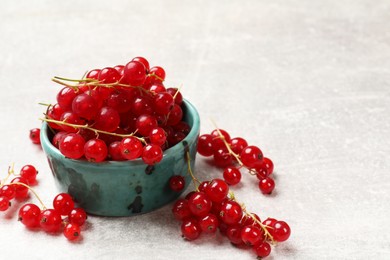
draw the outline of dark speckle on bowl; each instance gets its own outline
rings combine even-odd
[[[135,190],[137,194],[143,193],[142,192],[142,186],[138,186],[140,185],[136,186]]]
[[[129,209],[127,210],[132,210],[132,213],[140,213],[142,210],[143,206],[142,201],[142,197],[140,196],[136,196],[133,202],[127,207]]]
[[[148,165],[145,170],[145,172],[147,175],[151,175],[153,172],[155,168],[153,165]]]

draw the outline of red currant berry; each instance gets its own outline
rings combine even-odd
[[[191,195],[188,201],[189,208],[192,214],[198,217],[203,217],[207,215],[210,211],[212,206],[212,202],[211,201],[204,192],[195,192],[195,193]]]
[[[264,163],[263,161],[261,164],[257,165],[254,169],[256,172],[256,176],[260,181],[268,177],[269,173],[268,175],[268,170],[265,164]]]
[[[172,109],[169,113],[168,116],[167,125],[169,125],[173,126],[177,124],[181,121],[183,116],[183,112],[180,106],[176,104],[175,104]]]
[[[11,206],[11,202],[10,201],[7,197],[3,196],[0,196],[0,211],[5,211]]]
[[[155,127],[150,131],[149,136],[150,143],[155,144],[161,146],[166,142],[167,137],[165,132],[163,128],[159,127]]]
[[[64,113],[63,109],[57,104],[54,105],[48,109],[46,117],[49,119],[58,120],[60,120],[61,115]],[[48,123],[50,127],[54,129],[60,130],[62,129],[60,125],[53,123]]]
[[[254,250],[257,256],[261,258],[269,256],[269,255],[271,252],[271,247],[269,243],[265,242],[261,242],[260,244],[254,246]]]
[[[34,166],[30,165],[26,165],[22,167],[20,172],[20,176],[27,180],[30,184],[32,184],[36,182],[36,177],[38,173],[38,172]]]
[[[262,151],[257,147],[255,146],[246,146],[242,151],[240,155],[241,160],[244,165],[249,168],[254,168],[258,165],[261,164],[263,157]]]
[[[69,194],[65,193],[60,193],[54,198],[53,202],[53,206],[54,208],[59,214],[64,216],[69,214],[72,210],[74,207],[74,202],[72,198]]]
[[[108,107],[102,107],[98,113],[96,119],[94,127],[100,130],[106,131],[109,132],[114,132],[118,127],[120,122],[120,118],[119,114],[115,109]]]
[[[110,143],[110,144],[108,148],[108,156],[111,160],[116,161],[121,161],[125,160],[121,153],[120,146],[121,142],[117,141]]]
[[[80,159],[84,154],[84,149],[85,141],[83,137],[79,134],[73,133],[69,133],[61,139],[59,146],[59,149],[62,154],[66,157],[72,159]]]
[[[142,155],[142,159],[146,165],[153,165],[160,162],[162,160],[163,156],[163,152],[160,146],[152,144],[148,144],[143,148]]]
[[[241,219],[243,214],[241,206],[236,202],[234,201],[228,200],[221,204],[220,212],[219,214],[222,221],[227,224],[230,225],[238,224]]]
[[[198,220],[199,225],[203,233],[215,233],[217,230],[219,224],[218,219],[214,214],[210,213],[205,216],[199,219]]]
[[[98,111],[98,108],[95,99],[90,95],[83,93],[78,95],[73,99],[72,106],[72,111],[78,116],[85,119],[90,120],[94,119]]]
[[[30,140],[35,144],[39,144],[41,143],[40,140],[40,129],[38,128],[33,128],[35,129],[31,129],[29,135]]]
[[[199,191],[204,192],[205,192],[206,188],[210,182],[208,181],[203,181],[203,182],[199,184],[198,189]]]
[[[91,162],[101,162],[105,160],[108,154],[108,149],[106,144],[103,140],[97,139],[92,139],[88,141],[87,141],[84,146],[84,153],[87,160]]]
[[[232,244],[239,245],[243,243],[241,236],[241,230],[242,230],[241,226],[236,224],[237,225],[232,225],[227,227],[226,231],[226,235]]]
[[[291,233],[291,230],[289,226],[286,222],[282,221],[275,221],[277,222],[273,223],[273,230],[272,235],[275,241],[280,242],[286,241],[289,237]]]
[[[112,108],[116,110],[117,112],[122,113],[128,112],[131,109],[133,96],[132,96],[131,92],[121,91],[116,91],[112,93],[111,93],[106,102],[107,102],[107,106]]]
[[[235,185],[239,183],[241,179],[242,176],[240,171],[238,168],[234,167],[228,167],[224,169],[223,176],[224,180],[230,185]]]
[[[183,97],[180,91],[176,88],[170,88],[166,89],[166,93],[167,91],[173,98],[174,96],[174,100],[176,104],[180,106],[181,105],[183,101]]]
[[[80,233],[81,231],[79,226],[75,224],[71,223],[68,223],[65,227],[63,233],[66,238],[71,241],[78,239],[80,237]]]
[[[143,146],[141,142],[135,137],[131,136],[132,137],[127,137],[122,140],[120,144],[120,149],[122,157],[128,160],[132,160],[140,157],[142,153],[143,149]]]
[[[223,139],[228,143],[230,143],[230,135],[225,130],[221,129],[216,129],[211,132],[211,134],[213,138],[213,142],[212,140],[213,146],[214,152],[215,152],[220,149],[226,149],[226,145]],[[222,136],[220,134],[221,132]]]
[[[77,125],[84,125],[85,123],[86,122],[74,113],[69,111],[67,112],[65,112],[61,115],[60,120],[61,121],[72,124]],[[61,129],[69,133],[75,133],[79,130],[75,128],[74,127],[65,125],[61,125]]]
[[[15,198],[16,193],[16,189],[15,185],[5,185],[0,188],[0,196],[2,196],[8,198],[9,200],[13,200],[11,199]]]
[[[176,176],[172,176],[169,180],[169,185],[170,189],[176,192],[179,192],[183,190],[185,186],[185,180],[182,176],[178,175],[174,175]]]
[[[259,181],[259,188],[263,194],[271,194],[275,187],[275,183],[273,179],[269,177],[267,177]]]
[[[39,219],[41,211],[39,207],[37,205],[33,204],[25,204],[19,209],[18,220],[24,225],[28,228],[32,228],[39,227]]]
[[[121,77],[120,73],[115,69],[110,67],[106,67],[99,72],[99,74],[98,78],[100,82],[107,84],[111,83],[115,83],[119,81]],[[101,88],[103,88],[102,86]]]
[[[274,169],[274,165],[271,159],[270,159],[266,157],[263,158],[263,163],[261,164],[264,164],[267,170],[268,175],[272,174]]]
[[[198,145],[197,149],[198,153],[202,155],[203,156],[210,156],[214,154],[213,146],[212,145],[213,140],[213,136],[209,134],[204,134],[198,137]]]
[[[98,80],[99,74],[101,70],[99,69],[96,69],[89,71],[86,76],[86,78],[90,79],[94,79]]]
[[[152,102],[149,98],[144,96],[140,96],[140,97],[135,98],[134,102],[133,102],[131,110],[134,115],[137,116],[144,115],[142,114],[147,114],[152,115],[153,113]]]
[[[52,209],[47,209],[42,211],[39,218],[39,222],[42,229],[46,232],[47,232],[51,233],[58,232],[61,228],[62,221],[61,216],[56,210]]]
[[[122,77],[123,75],[124,65],[118,65],[114,66],[114,68]]]
[[[81,208],[75,208],[73,209],[72,209],[68,216],[68,219],[70,223],[75,224],[79,226],[82,226],[85,222],[87,218],[87,215],[85,211]]]
[[[264,231],[260,228],[256,226],[250,225],[248,226],[244,226],[241,231],[241,237],[243,241],[246,245],[251,246],[258,244],[259,242],[264,240]]]
[[[136,57],[131,60],[134,61],[142,63],[144,66],[146,71],[145,72],[145,73],[149,73],[148,72],[150,68],[149,63],[144,57]]]
[[[179,123],[171,127],[177,132],[181,132],[186,135],[191,131],[191,127],[185,122],[184,121],[180,121]]]
[[[248,144],[246,140],[240,137],[237,137],[230,140],[230,146],[233,152],[237,154],[241,154],[242,150],[246,147],[248,146]]]
[[[138,133],[142,135],[143,136],[148,136],[152,130],[153,129],[158,126],[158,124],[156,119],[154,116],[145,114],[138,117],[136,121],[136,127],[138,131]]]
[[[229,189],[228,185],[224,180],[220,179],[213,179],[207,186],[205,190],[206,195],[207,195],[212,202],[216,202],[218,203],[223,201],[226,197],[228,195]]]
[[[214,164],[218,167],[224,168],[232,165],[233,159],[232,157],[227,150],[224,149],[220,149],[215,152],[214,153],[213,160],[214,158]]]
[[[26,186],[18,184],[15,184],[15,198],[18,199],[23,199],[27,198],[29,190]],[[10,182],[13,183],[20,183],[24,184],[28,186],[29,184],[28,180],[22,177],[16,177]]]
[[[261,221],[258,215],[254,213],[251,213],[251,217],[250,215],[246,215],[241,219],[242,226],[246,226],[253,225],[258,227],[261,228],[260,224],[258,224],[262,222]]]
[[[190,197],[194,194],[195,194],[195,191],[192,191],[188,193],[185,197],[186,200],[188,201]]]
[[[169,93],[165,92],[160,92],[162,93],[157,93],[154,97],[154,109],[157,114],[165,115],[167,114],[173,109],[174,105],[174,100],[172,96]]]
[[[193,218],[187,218],[189,219],[185,219],[182,224],[181,227],[182,236],[186,239],[191,241],[196,239],[200,236],[201,232],[201,229],[197,220]]]
[[[150,91],[151,92],[157,93],[166,92],[166,88],[164,86],[162,82],[154,82],[146,86],[146,89]]]
[[[184,220],[184,219],[189,217],[193,215],[192,214],[189,208],[187,199],[178,199],[173,206],[172,211],[172,212],[174,216],[177,220]]]
[[[143,63],[136,61],[130,61],[130,62],[126,64],[123,73],[123,78],[122,80],[123,82],[132,86],[140,86],[145,82],[146,78],[146,69]]]
[[[57,102],[63,111],[70,111],[72,107],[72,103],[73,99],[78,95],[77,91],[69,87],[64,87],[57,95]]]
[[[53,138],[52,142],[53,146],[56,146],[54,147],[59,148],[59,144],[63,137],[64,138],[68,133],[64,131],[62,131],[57,133],[56,133]]]
[[[155,81],[164,81],[166,75],[164,70],[163,68],[158,66],[155,66],[151,68],[150,67],[149,74],[154,76],[155,77]]]
[[[273,230],[274,230],[273,226],[277,221],[276,219],[272,218],[267,218],[267,219],[262,222],[262,223],[270,234],[273,235]]]

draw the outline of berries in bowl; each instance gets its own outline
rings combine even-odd
[[[165,87],[163,83],[165,72],[161,67],[150,67],[145,58],[137,57],[124,66],[89,71],[85,78],[78,80],[55,78],[53,80],[65,86],[57,95],[57,103],[49,106],[41,130],[41,143],[46,155],[56,183],[62,191],[69,193],[88,213],[105,216],[128,216],[145,213],[158,208],[176,199],[185,188],[191,179],[187,172],[188,167],[194,167],[199,131],[199,116],[194,106],[183,98],[179,90]],[[173,179],[183,179],[184,183],[175,183],[175,188],[171,189]]]

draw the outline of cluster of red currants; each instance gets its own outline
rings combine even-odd
[[[165,72],[163,68],[156,66],[150,68],[147,60],[142,57],[136,57],[124,66],[120,65],[101,69],[95,69],[88,72],[85,79],[80,80],[76,85],[69,85],[63,82],[67,80],[62,78],[53,79],[55,82],[66,85],[57,95],[57,103],[49,106],[45,119],[56,132],[52,142],[67,158],[78,159],[85,157],[88,161],[99,162],[109,159],[117,161],[126,160],[131,160],[141,157],[146,164],[151,165],[160,162],[163,156],[163,151],[183,140],[190,130],[189,125],[183,121],[182,96],[178,88],[165,88],[163,81],[165,77]]]
[[[274,180],[270,176],[273,172],[274,164],[269,158],[264,157],[262,151],[257,146],[249,145],[246,140],[240,137],[231,138],[229,133],[222,129],[215,129],[209,134],[204,134],[199,137],[198,148],[198,153],[207,157],[213,156],[213,161],[216,166],[224,168],[223,175],[226,182],[230,185],[234,185],[239,183],[242,177],[240,169],[244,168],[248,169],[250,174],[256,175],[259,180],[259,188],[263,194],[270,194],[274,190],[275,184]],[[238,167],[234,165],[238,163]]]
[[[21,207],[19,211],[19,220],[28,228],[35,228],[39,227],[46,232],[51,233],[55,233],[59,232],[63,229],[64,236],[69,240],[75,240],[80,237],[81,227],[85,222],[87,218],[86,212],[81,208],[75,208],[75,203],[69,194],[65,193],[60,193],[53,199],[53,209],[45,209],[41,210],[36,204],[26,204]]]
[[[268,218],[262,222],[257,214],[247,212],[245,206],[238,203],[231,192],[229,194],[229,186],[223,179],[213,179],[211,182],[205,181],[199,184],[196,191],[189,192],[183,199],[177,200],[173,206],[172,211],[176,219],[181,221],[181,231],[184,238],[188,240],[194,240],[198,238],[201,233],[215,233],[219,229],[220,233],[228,238],[232,244],[252,248],[259,257],[265,257],[269,255],[271,251],[270,243],[281,242],[285,241],[289,238],[291,231],[289,225],[283,221],[278,221],[272,218]]]
[[[10,183],[5,184],[9,176],[14,175],[13,167],[8,170],[8,175],[0,184],[0,211],[4,211],[8,210],[13,199],[24,200],[28,198],[30,190],[35,195],[42,205],[42,210],[35,204],[29,203],[24,205],[19,209],[18,220],[28,228],[40,228],[49,233],[59,232],[64,226],[63,233],[67,239],[74,240],[78,238],[80,234],[80,228],[85,222],[87,215],[85,211],[81,208],[75,208],[75,203],[69,194],[65,193],[61,193],[56,196],[53,201],[53,209],[46,209],[38,195],[32,189],[30,185],[35,185],[37,182],[36,177],[38,172],[34,166],[30,165],[25,165],[20,172],[20,176],[12,179]],[[65,216],[64,220],[61,216]]]

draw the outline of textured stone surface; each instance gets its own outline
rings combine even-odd
[[[167,86],[182,86],[182,92],[198,109],[202,119],[203,132],[212,130],[211,118],[234,136],[244,136],[250,143],[259,145],[275,163],[277,188],[271,197],[261,195],[253,178],[246,176],[241,184],[233,189],[240,201],[263,218],[270,216],[288,221],[293,231],[290,240],[276,247],[269,259],[390,259],[390,173],[390,117],[390,1],[351,0],[341,1],[256,1],[104,1],[20,1],[2,0],[0,10],[0,80],[1,175],[5,176],[8,164],[15,162],[18,169],[29,162],[40,169],[38,191],[48,206],[57,191],[42,150],[30,143],[27,136],[30,128],[39,126],[38,117],[45,111],[37,102],[53,102],[59,88],[49,81],[52,76],[80,77],[85,70],[124,63],[134,56],[143,55],[153,64],[164,66],[167,72]],[[169,206],[152,213],[132,218],[106,218],[92,217],[80,243],[68,243],[62,235],[54,236],[29,231],[16,221],[16,209],[21,203],[16,203],[8,213],[0,213],[0,229],[1,259],[18,258],[41,259],[51,256],[57,259],[146,259],[255,259],[252,252],[233,248],[225,238],[204,236],[196,242],[189,243],[181,240],[179,224],[172,219]],[[197,162],[197,171],[201,178],[221,176],[221,171],[209,166],[201,157]]]

